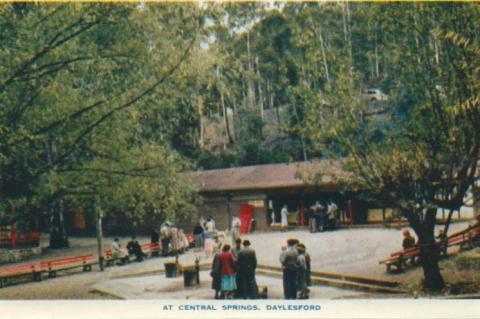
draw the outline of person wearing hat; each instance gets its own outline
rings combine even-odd
[[[237,272],[237,282],[241,285],[238,287],[239,297],[245,299],[255,299],[257,296],[257,287],[255,277],[255,272],[257,265],[257,260],[255,251],[250,246],[251,244],[249,240],[243,240],[243,248],[238,253],[236,262]]]
[[[415,246],[415,238],[411,236],[410,232],[407,229],[403,231],[403,236],[404,236],[402,244],[403,248],[403,249],[407,249],[411,248]]]
[[[283,273],[283,279],[284,295],[285,299],[296,299],[297,295],[297,281],[298,259],[298,253],[296,247],[299,242],[297,239],[291,238],[287,240],[287,250],[283,251],[280,257],[280,261],[282,265]]]
[[[307,265],[305,253],[306,251],[305,245],[301,244],[297,245],[298,258],[297,281],[297,288],[299,295],[298,294],[299,299],[308,299],[307,280]]]

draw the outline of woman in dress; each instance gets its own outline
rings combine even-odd
[[[219,256],[220,263],[221,277],[221,289],[223,296],[227,299],[232,299],[233,295],[237,288],[235,274],[234,258],[230,250],[230,245],[227,244],[223,246],[222,252]]]
[[[282,228],[286,228],[288,225],[288,214],[287,205],[284,205],[281,210],[281,226]]]
[[[204,231],[204,248],[205,256],[208,258],[213,255],[214,257],[215,248],[217,247],[215,241],[214,236],[215,236],[213,232],[208,231]]]
[[[179,253],[181,248],[181,243],[178,228],[174,225],[172,225],[170,229],[172,251],[175,255]]]

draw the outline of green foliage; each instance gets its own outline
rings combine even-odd
[[[0,117],[0,183],[2,214],[8,224],[18,218],[12,214],[13,206],[17,215],[25,216],[50,207],[62,199],[91,202],[93,196],[98,196],[105,211],[125,210],[140,218],[147,210],[173,218],[180,206],[185,214],[192,213],[193,189],[178,175],[185,167],[184,161],[164,142],[150,139],[143,132],[140,119],[148,115],[146,108],[157,100],[156,108],[162,108],[161,93],[171,95],[174,90],[169,84],[173,77],[188,78],[187,69],[180,67],[189,60],[191,48],[201,39],[199,9],[192,5],[175,6],[161,5],[58,4],[54,5],[28,4],[7,4],[0,7],[0,41],[5,44],[0,50]]]
[[[0,211],[10,219],[13,205],[17,216],[28,215],[61,199],[90,201],[94,194],[100,195],[103,210],[127,212],[133,216],[153,213],[172,217],[175,211],[191,212],[192,190],[177,172],[189,168],[212,168],[348,156],[354,160],[348,166],[359,178],[352,181],[354,188],[366,187],[377,191],[374,200],[418,212],[418,207],[457,207],[470,184],[478,142],[478,26],[478,6],[470,4],[406,3],[391,4],[311,3],[270,4],[266,3],[232,4],[225,3],[187,4],[61,4],[49,5],[16,3],[0,6],[0,116]],[[361,94],[366,88],[378,88],[388,95],[388,101],[382,104],[392,121],[381,122],[365,115],[368,107]],[[207,148],[203,139],[204,118],[217,118],[223,123],[222,144]],[[228,119],[228,110],[232,110],[233,120]],[[463,176],[462,183],[453,176]]]

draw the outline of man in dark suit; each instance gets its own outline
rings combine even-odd
[[[280,261],[282,265],[283,273],[283,279],[284,295],[285,299],[296,299],[297,291],[297,273],[299,265],[298,262],[298,254],[296,246],[300,242],[296,239],[291,238],[287,240],[288,248],[281,253],[280,257]]]
[[[255,299],[257,296],[257,287],[255,277],[255,271],[257,264],[256,253],[250,246],[249,240],[243,240],[243,248],[238,252],[236,264],[237,268],[237,277],[240,284],[239,291],[239,297],[245,299]]]

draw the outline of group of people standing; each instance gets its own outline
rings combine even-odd
[[[310,230],[311,232],[322,231],[326,229],[333,229],[337,227],[339,221],[338,218],[338,207],[332,199],[322,203],[317,200],[314,205],[310,206],[306,211],[308,218]],[[285,230],[289,224],[289,214],[288,207],[285,203],[280,210],[280,224],[281,228]],[[271,216],[271,225],[278,225],[276,222],[276,216],[275,211],[271,202],[269,208]]]
[[[155,231],[152,233],[151,240],[152,243],[158,243],[160,239],[161,247],[161,255],[164,257],[181,253],[185,252],[189,247],[189,243],[185,234],[183,230],[172,223],[166,220],[160,227],[159,234]]]
[[[210,216],[206,221],[202,218],[196,223],[193,229],[193,233],[195,241],[195,250],[198,252],[203,251],[207,258],[216,254],[220,250],[222,243],[220,239],[221,236],[225,236],[225,232],[219,232],[216,228],[214,219]],[[242,224],[240,218],[235,214],[232,219],[231,229],[232,241],[232,245],[236,244],[235,243],[236,239],[240,237],[240,229]]]
[[[249,240],[244,240],[237,238],[233,249],[229,244],[224,244],[220,250],[214,257],[210,274],[212,278],[212,287],[215,291],[215,299],[231,299],[235,298],[246,299],[256,299],[258,290],[255,277],[255,271],[257,266],[257,262],[255,250],[251,248],[251,244]]]
[[[315,204],[310,207],[308,211],[309,217],[309,227],[311,232],[321,231],[321,232],[327,229],[335,229],[338,224],[338,206],[331,199],[326,203],[320,203],[320,201],[316,201]]]
[[[195,225],[193,229],[193,233],[195,242],[195,251],[199,252],[203,251],[207,257],[212,256],[218,249],[220,245],[215,223],[214,219],[210,216],[206,221],[202,216],[199,221]]]
[[[282,252],[280,256],[280,262],[282,266],[283,274],[283,281],[284,295],[285,299],[309,299],[309,286],[311,286],[311,265],[310,256],[306,251],[305,245],[299,242],[299,240],[291,238],[287,240],[287,246],[282,246]]]

